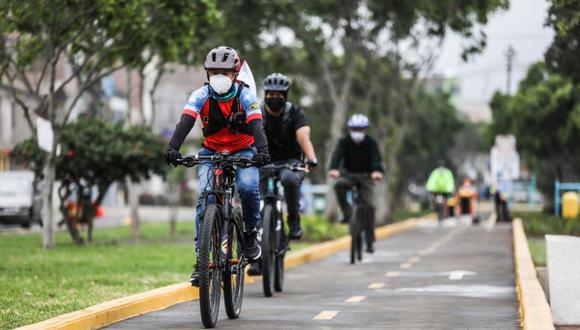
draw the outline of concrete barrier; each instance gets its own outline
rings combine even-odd
[[[580,326],[580,238],[578,237],[559,235],[546,235],[546,249],[548,277],[548,282],[550,301],[553,320],[556,325],[576,326]]]
[[[44,321],[19,328],[17,330],[30,330],[51,329],[65,330],[88,329],[97,329],[119,321],[150,312],[160,310],[182,302],[194,300],[199,298],[199,292],[197,288],[191,287],[190,283],[179,283],[92,306],[82,310],[66,314]],[[334,240],[314,245],[304,249],[288,255],[285,260],[285,269],[292,268],[307,262],[322,259],[340,251],[350,249],[350,236],[345,236]],[[376,239],[382,239],[399,232],[414,228],[418,222],[414,219],[409,219],[404,221],[383,226],[376,229]],[[246,283],[255,283],[259,278],[246,276]]]
[[[548,330],[554,328],[551,312],[545,295],[537,278],[536,273],[521,220],[517,218],[512,221],[515,271],[521,321],[522,329],[529,329]]]

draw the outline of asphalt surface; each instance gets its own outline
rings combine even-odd
[[[223,305],[217,328],[224,329],[450,329],[519,329],[518,305],[514,284],[511,226],[505,224],[473,227],[450,221],[442,226],[429,222],[422,222],[418,228],[392,236],[376,243],[376,252],[372,255],[365,254],[364,263],[353,265],[348,264],[348,253],[342,252],[318,262],[309,263],[287,271],[284,292],[267,299],[262,295],[261,281],[246,286],[242,314],[238,320],[228,320]],[[194,329],[203,328],[199,314],[199,301],[193,301],[176,305],[161,311],[150,313],[111,325],[107,329]]]

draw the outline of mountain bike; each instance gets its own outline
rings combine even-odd
[[[270,164],[261,168],[266,177],[266,192],[263,197],[264,205],[262,211],[262,257],[261,261],[262,277],[264,295],[271,298],[274,289],[277,292],[283,292],[284,272],[284,262],[285,254],[289,249],[288,238],[284,224],[282,205],[283,197],[278,190],[279,174],[281,169],[288,169],[294,171],[307,171],[303,165],[278,164],[280,165]]]
[[[364,205],[363,201],[359,197],[358,191],[359,181],[362,180],[370,179],[371,177],[370,173],[342,173],[341,176],[353,180],[355,183],[351,191],[352,193],[352,207],[351,217],[349,223],[349,230],[351,237],[350,262],[353,265],[357,260],[362,262],[363,235],[365,227],[368,230],[370,218],[368,212],[371,212]]]
[[[215,163],[211,172],[214,184],[211,190],[202,189],[201,198],[204,211],[200,226],[199,241],[199,253],[197,262],[200,276],[199,283],[200,306],[202,322],[206,328],[213,328],[217,323],[220,305],[221,291],[223,286],[225,310],[229,318],[234,319],[239,317],[242,305],[244,286],[244,271],[248,261],[244,254],[243,225],[242,209],[238,206],[233,206],[234,193],[236,189],[236,169],[242,167],[248,167],[256,165],[250,158],[222,153],[218,153],[207,156],[186,156],[176,161],[176,165],[191,167],[207,162]]]

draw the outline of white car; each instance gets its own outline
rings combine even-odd
[[[0,172],[0,223],[5,224],[19,224],[23,227],[29,227],[34,223],[42,224],[40,212],[42,205],[42,198],[39,190],[35,182],[35,177],[33,172],[27,171],[9,171],[7,172]]]

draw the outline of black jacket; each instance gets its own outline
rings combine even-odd
[[[363,141],[358,144],[353,141],[349,135],[343,137],[339,140],[331,158],[330,169],[338,169],[342,166],[347,172],[358,173],[372,172],[375,171],[384,172],[382,165],[381,156],[378,146],[375,140],[367,134]]]

